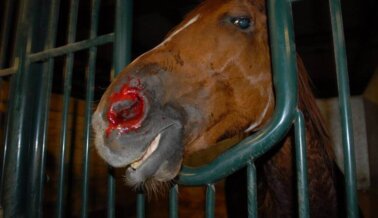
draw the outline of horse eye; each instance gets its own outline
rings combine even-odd
[[[239,28],[243,30],[244,30],[248,29],[251,25],[251,19],[248,17],[232,17],[231,19],[231,23],[238,27]]]

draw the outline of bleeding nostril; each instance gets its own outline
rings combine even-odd
[[[112,130],[117,129],[124,133],[129,131],[134,130],[140,127],[144,117],[145,111],[145,97],[140,93],[141,89],[137,87],[129,87],[128,85],[124,85],[119,92],[115,93],[110,96],[110,107],[107,116],[109,123],[109,125],[106,131],[106,135],[109,135]]]
[[[108,113],[108,117],[109,121],[113,124],[119,124],[125,121],[132,120],[130,119],[136,118],[143,114],[139,114],[144,110],[140,107],[143,107],[143,102],[137,98],[138,99],[132,100],[127,99],[125,100],[121,100],[112,104]]]

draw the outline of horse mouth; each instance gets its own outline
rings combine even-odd
[[[159,133],[151,142],[149,146],[145,149],[145,151],[141,156],[140,158],[139,158],[135,161],[130,164],[131,169],[136,170],[156,151],[159,146],[160,141],[162,133]]]
[[[168,105],[163,106],[156,104],[149,104],[148,113],[144,115],[143,120],[140,127],[126,131],[121,128],[113,128],[109,131],[109,122],[101,111],[103,111],[104,106],[99,108],[93,115],[92,124],[95,135],[95,145],[98,153],[110,166],[114,167],[125,168],[125,173],[124,177],[127,185],[134,187],[146,186],[149,181],[153,181],[154,183],[167,182],[171,181],[177,175],[180,168],[183,157],[183,119],[180,111]],[[114,107],[119,106],[113,103]]]

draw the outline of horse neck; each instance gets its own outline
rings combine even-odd
[[[319,109],[316,104],[315,98],[310,88],[307,74],[302,61],[298,57],[298,107],[304,114],[306,130],[306,138],[308,173],[310,201],[310,212],[312,217],[336,217],[337,211],[335,210],[336,206],[335,182],[333,174],[334,164],[334,158],[331,146],[331,141],[321,116]],[[267,187],[265,193],[261,195],[265,198],[262,208],[270,208],[265,211],[271,211],[264,217],[293,217],[296,212],[293,194],[295,189],[295,163],[294,158],[295,154],[294,135],[292,130],[283,141],[281,146],[265,159],[264,171]]]
[[[331,140],[326,127],[320,111],[316,103],[316,101],[310,86],[309,78],[303,63],[301,59],[298,56],[298,99],[298,107],[302,112],[304,116],[305,120],[306,128],[307,148],[310,149],[315,146],[317,150],[318,149],[324,150],[329,158],[333,160],[333,153]]]

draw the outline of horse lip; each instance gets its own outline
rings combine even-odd
[[[145,149],[145,151],[140,158],[139,158],[130,164],[130,167],[134,170],[135,170],[156,151],[159,146],[160,141],[162,133],[159,133],[151,142],[149,146]]]
[[[164,132],[171,127],[178,124],[176,123],[178,122],[172,122],[171,124],[161,129],[159,132],[151,142],[140,157],[132,162],[128,165],[131,169],[135,171],[152,155],[158,148],[160,144],[160,140],[163,133]]]

